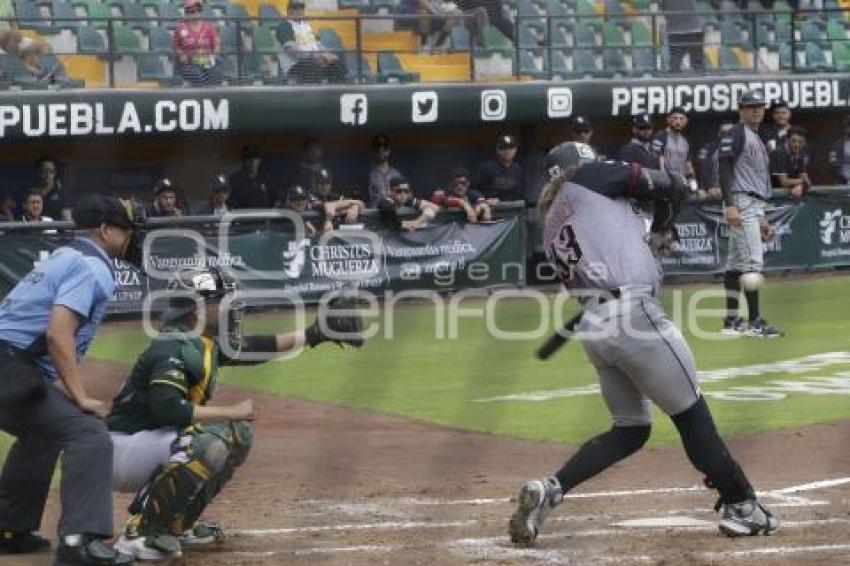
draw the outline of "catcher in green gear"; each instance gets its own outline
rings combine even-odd
[[[139,560],[158,560],[180,556],[181,544],[209,542],[223,538],[223,532],[217,524],[197,521],[205,508],[244,461],[252,445],[254,409],[251,399],[227,406],[209,406],[220,366],[257,364],[307,346],[313,347],[327,341],[359,347],[363,344],[362,321],[357,312],[354,297],[335,295],[319,312],[316,321],[305,330],[273,335],[241,336],[241,308],[235,308],[236,281],[217,268],[182,270],[169,283],[169,302],[160,334],[139,357],[106,418],[113,442],[114,490],[137,494],[129,509],[131,515],[124,533],[115,547]],[[228,312],[219,313],[224,298],[228,298]]]

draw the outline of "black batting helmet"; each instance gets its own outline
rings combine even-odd
[[[597,157],[595,152],[591,146],[577,142],[568,141],[560,144],[551,149],[548,153],[546,159],[546,167],[550,180],[558,177],[571,170],[575,170],[587,163],[595,161]]]

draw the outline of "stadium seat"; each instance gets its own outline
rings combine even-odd
[[[83,25],[83,21],[79,19],[72,4],[64,0],[54,0],[52,4],[51,10],[53,18],[53,26],[59,29],[68,29],[75,30]]]
[[[805,63],[803,66],[804,69],[810,71],[826,71],[833,70],[833,66],[829,64],[823,49],[816,43],[810,42],[805,44]]]
[[[545,78],[549,75],[542,68],[538,66],[535,60],[535,51],[530,49],[520,49],[519,54],[519,74],[537,79]]]
[[[534,31],[530,26],[523,24],[519,25],[519,38],[516,46],[521,49],[526,48],[535,48],[540,46],[540,42]]]
[[[341,52],[345,49],[341,38],[335,30],[331,28],[320,28],[317,33],[318,39],[325,48],[331,51]]]
[[[72,0],[72,5],[83,7],[89,20],[89,26],[99,29],[105,29],[108,25],[108,21],[112,16],[110,9],[107,5],[97,0]]]
[[[274,32],[270,29],[264,26],[253,26],[251,30],[252,43],[254,52],[265,54],[276,54],[279,50],[277,42],[274,36]]]
[[[149,29],[149,52],[167,55],[171,54],[173,50],[172,35],[171,31],[163,27],[154,26]],[[221,36],[223,49],[225,49],[224,36],[223,29]]]
[[[653,47],[635,47],[633,50],[633,70],[635,73],[642,74],[652,73],[656,72],[656,55]]]
[[[778,49],[779,59],[779,64],[781,69],[790,69],[794,68],[792,49],[790,43],[779,43]]]
[[[624,7],[619,0],[605,0],[604,4],[607,21],[606,23],[613,22],[621,23],[627,20],[627,14]]]
[[[155,81],[164,86],[177,86],[183,83],[182,77],[176,77],[166,70],[162,60],[162,56],[154,53],[144,53],[137,56],[136,60],[137,66],[137,77],[139,81]]]
[[[353,52],[346,52],[345,57],[347,76],[347,81],[354,83],[360,80],[358,73],[358,61],[357,54]],[[368,59],[364,55],[360,55],[360,61],[362,76],[362,83],[368,84],[372,84],[376,82],[375,73],[371,70]]]
[[[566,53],[561,49],[551,51],[551,70],[553,77],[562,79],[567,77],[572,74],[568,66]]]
[[[125,19],[123,20],[124,24],[134,29],[138,29],[147,32],[152,23],[148,20],[148,16],[143,6],[131,0],[124,0],[121,5],[121,10]]]
[[[596,61],[593,51],[590,49],[575,49],[573,56],[573,68],[575,73],[581,75],[589,75],[596,76],[600,74],[602,70],[599,67]]]
[[[32,0],[14,0],[15,15],[20,26],[27,29],[31,29],[39,33],[46,34],[54,34],[61,31],[50,24],[49,20],[45,20],[39,9],[38,5]]]
[[[620,47],[625,46],[626,43],[624,34],[622,29],[618,24],[609,21],[604,23],[602,36],[603,38],[603,45]]]
[[[544,33],[546,28],[546,22],[537,8],[530,0],[519,0],[517,8],[517,20],[519,27],[532,27],[542,33]]]
[[[66,69],[63,63],[59,60],[58,56],[52,53],[49,53],[39,56],[39,66],[47,73],[46,81],[62,88],[82,88],[86,85],[84,80],[69,77]]]
[[[747,43],[745,35],[743,31],[741,22],[736,19],[725,19],[720,22],[721,41],[724,46],[743,45]]]
[[[721,45],[719,49],[719,66],[721,70],[732,71],[738,71],[745,70],[749,68],[740,58],[738,54],[731,45]]]
[[[141,46],[138,38],[135,33],[130,27],[117,23],[112,26],[113,39],[114,41],[113,49],[115,53],[120,55],[131,54],[138,54],[146,52]]]
[[[800,25],[800,35],[802,40],[806,42],[819,41],[825,38],[825,33],[822,27],[822,22],[815,20],[805,20]]]
[[[160,25],[170,29],[174,29],[182,18],[181,12],[176,5],[168,2],[163,2],[160,6],[158,13],[160,19],[159,21]]]
[[[343,10],[352,9],[360,11],[367,11],[371,6],[369,0],[338,0],[338,9]]]
[[[607,47],[603,52],[603,65],[606,72],[610,74],[623,74],[628,73],[629,69],[622,50],[621,48],[613,47]]]
[[[550,42],[552,47],[565,47],[570,45],[567,34],[562,26],[557,26],[552,29],[551,41]]]
[[[469,51],[471,48],[471,40],[469,30],[463,26],[454,26],[451,31],[451,47],[453,51]]]
[[[850,42],[846,41],[835,41],[832,45],[833,61],[837,71],[846,71],[850,70]]]
[[[0,54],[0,72],[7,81],[13,85],[26,90],[44,90],[48,88],[48,82],[38,79],[32,76],[29,71],[18,56],[4,54]]]
[[[238,20],[248,19],[251,17],[248,11],[243,5],[239,4],[230,4],[227,8],[226,13],[228,18],[233,19],[240,19]]]
[[[652,36],[652,32],[649,26],[640,20],[635,20],[632,24],[631,32],[632,44],[636,46],[650,46],[654,44]]]
[[[549,0],[547,4],[547,13],[550,18],[569,18],[570,14],[567,9],[565,5],[559,0]]]
[[[846,26],[842,22],[835,20],[829,20],[827,23],[827,35],[828,39],[834,41],[847,39]]]
[[[574,33],[574,38],[576,46],[580,46],[584,47],[597,45],[596,35],[593,27],[583,23],[580,23],[576,25]]]
[[[106,55],[108,51],[105,41],[98,31],[92,27],[86,26],[81,26],[77,32],[77,52],[81,54],[97,55],[102,56]]]
[[[500,30],[494,26],[486,26],[482,29],[483,49],[487,53],[499,53],[507,57],[512,57],[514,50],[513,42],[502,34]]]
[[[221,49],[224,54],[233,55],[237,54],[239,50],[239,40],[237,32],[237,28],[235,23],[229,23],[220,27],[220,33]]]
[[[377,13],[379,10],[384,9],[388,12],[392,14],[397,12],[400,4],[400,0],[371,0],[369,4],[370,4],[370,11]]]
[[[264,3],[259,6],[259,20],[262,25],[269,25],[276,26],[283,18],[276,5]]]
[[[403,69],[398,58],[394,53],[386,52],[380,52],[377,59],[378,63],[378,78],[379,82],[388,82],[392,81],[403,82],[414,82],[418,81],[418,76],[414,73],[408,72]]]

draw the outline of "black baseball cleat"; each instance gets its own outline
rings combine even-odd
[[[779,521],[755,499],[750,499],[739,503],[723,505],[719,528],[722,533],[729,537],[735,537],[765,535],[769,535],[779,527]]]
[[[726,317],[723,322],[723,326],[720,332],[722,335],[735,336],[743,335],[746,329],[746,326],[740,317],[734,318]]]
[[[759,317],[758,319],[750,322],[747,328],[744,332],[744,336],[763,338],[775,338],[783,336],[783,332],[778,328],[767,323],[763,318]]]
[[[56,558],[54,566],[125,566],[134,564],[134,557],[117,551],[97,537],[85,536],[77,545],[69,545],[64,539],[56,551]]]
[[[50,548],[50,541],[36,533],[32,532],[0,531],[0,554],[25,554],[39,552]]]

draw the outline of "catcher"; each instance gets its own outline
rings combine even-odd
[[[220,366],[255,364],[284,353],[328,341],[360,347],[363,343],[362,321],[352,309],[356,303],[351,297],[334,296],[306,330],[273,335],[241,336],[241,309],[233,308],[220,316],[220,301],[236,291],[236,282],[218,268],[182,270],[169,283],[169,302],[160,334],[140,356],[115,400],[107,421],[114,447],[114,491],[137,493],[129,508],[131,517],[115,548],[140,560],[158,560],[181,556],[181,544],[205,543],[224,538],[220,525],[198,521],[201,513],[245,460],[252,444],[253,401],[247,400],[228,406],[209,406]],[[220,340],[228,340],[232,357],[225,354]],[[196,326],[202,327],[199,336],[191,333]]]

